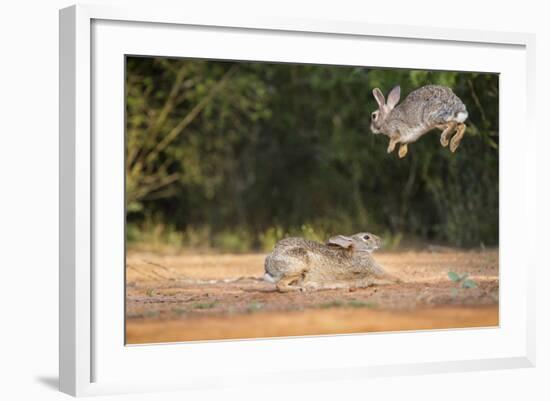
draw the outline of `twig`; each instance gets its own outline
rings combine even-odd
[[[166,186],[171,184],[179,179],[180,175],[178,173],[174,173],[164,177],[159,177],[156,183],[148,185],[139,185],[143,183],[140,181],[136,182],[136,190],[132,192],[133,191],[128,191],[127,196],[127,202],[130,203],[137,200],[141,199],[154,191],[158,190]]]
[[[212,89],[209,94],[205,97],[196,105],[157,145],[145,158],[145,163],[149,163],[158,157],[158,154],[168,146],[172,141],[176,139],[183,130],[197,117],[213,98],[225,85],[231,75],[237,70],[237,66],[235,65],[228,70],[223,77]]]
[[[479,110],[483,121],[486,126],[487,124],[487,119],[483,108],[479,99],[479,98],[476,93],[471,78],[467,80],[471,92],[472,98],[473,98],[475,103]]]

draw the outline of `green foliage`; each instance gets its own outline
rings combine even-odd
[[[477,285],[474,281],[470,279],[467,279],[462,282],[462,287],[465,288],[476,288],[477,286]]]
[[[285,237],[285,233],[283,229],[277,225],[273,227],[269,227],[263,232],[259,234],[259,240],[261,244],[261,249],[266,252],[271,251],[277,242],[281,239]]]
[[[301,65],[128,57],[127,62],[126,93],[126,163],[127,239],[132,242],[219,249],[228,251],[269,250],[283,236],[296,235],[322,241],[331,235],[367,231],[382,234],[388,247],[398,247],[404,238],[416,238],[459,246],[497,245],[498,239],[498,75],[490,74],[310,65]],[[396,84],[401,84],[403,98],[412,90],[429,82],[450,86],[465,103],[469,113],[466,135],[455,155],[440,146],[438,134],[429,134],[409,147],[409,155],[400,161],[395,154],[386,155],[387,137],[370,134],[370,113],[377,108],[370,90],[379,86],[385,94]]]
[[[454,282],[458,284],[460,288],[471,289],[471,288],[475,288],[477,287],[477,283],[473,280],[468,278],[468,273],[465,273],[461,275],[453,271],[449,271],[448,274],[449,279]],[[456,289],[453,289],[453,294],[456,294]]]
[[[214,247],[222,250],[231,252],[240,253],[244,252],[252,248],[252,239],[250,235],[246,230],[242,230],[238,228],[235,228],[231,230],[225,230],[218,233],[213,237],[212,243]]]
[[[449,273],[448,271],[448,276],[451,281],[456,282],[460,281],[461,279],[461,278],[456,272],[452,271],[450,271]]]
[[[403,234],[401,232],[393,233],[389,231],[385,231],[381,237],[383,242],[384,249],[394,250],[398,248],[399,248],[403,238]]]
[[[164,223],[162,215],[151,216],[147,215],[139,224],[135,222],[129,222],[126,226],[126,236],[127,240],[135,244],[139,244],[144,250],[161,250],[165,248],[178,248],[191,243],[187,238],[186,233],[177,230],[173,224]]]

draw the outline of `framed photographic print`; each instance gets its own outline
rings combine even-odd
[[[533,366],[534,360],[534,299],[532,243],[517,232],[535,224],[532,110],[534,39],[532,35],[284,19],[236,19],[95,6],[75,6],[60,11],[60,203],[60,390],[75,395],[202,388],[258,382],[317,380]]]

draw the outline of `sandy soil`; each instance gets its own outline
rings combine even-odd
[[[430,251],[380,252],[375,254],[376,259],[387,271],[400,277],[405,283],[371,287],[364,289],[282,293],[275,291],[274,285],[258,280],[263,274],[264,254],[225,255],[197,254],[165,255],[129,251],[127,257],[126,326],[127,344],[186,341],[330,334],[467,327],[484,327],[498,325],[498,250],[472,251],[460,251],[443,248],[435,248]],[[461,288],[446,276],[449,271],[468,274],[477,284],[477,288]]]

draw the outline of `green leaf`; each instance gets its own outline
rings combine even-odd
[[[470,279],[467,279],[463,281],[462,286],[464,288],[476,288],[477,286],[477,285],[474,281]]]
[[[456,272],[450,271],[449,273],[448,271],[448,276],[451,281],[456,282],[460,281],[460,277]]]
[[[461,276],[460,277],[460,281],[465,280],[469,275],[470,274],[466,273]]]
[[[143,205],[141,202],[137,202],[133,201],[135,202],[130,202],[127,206],[127,212],[139,212],[143,210]]]

